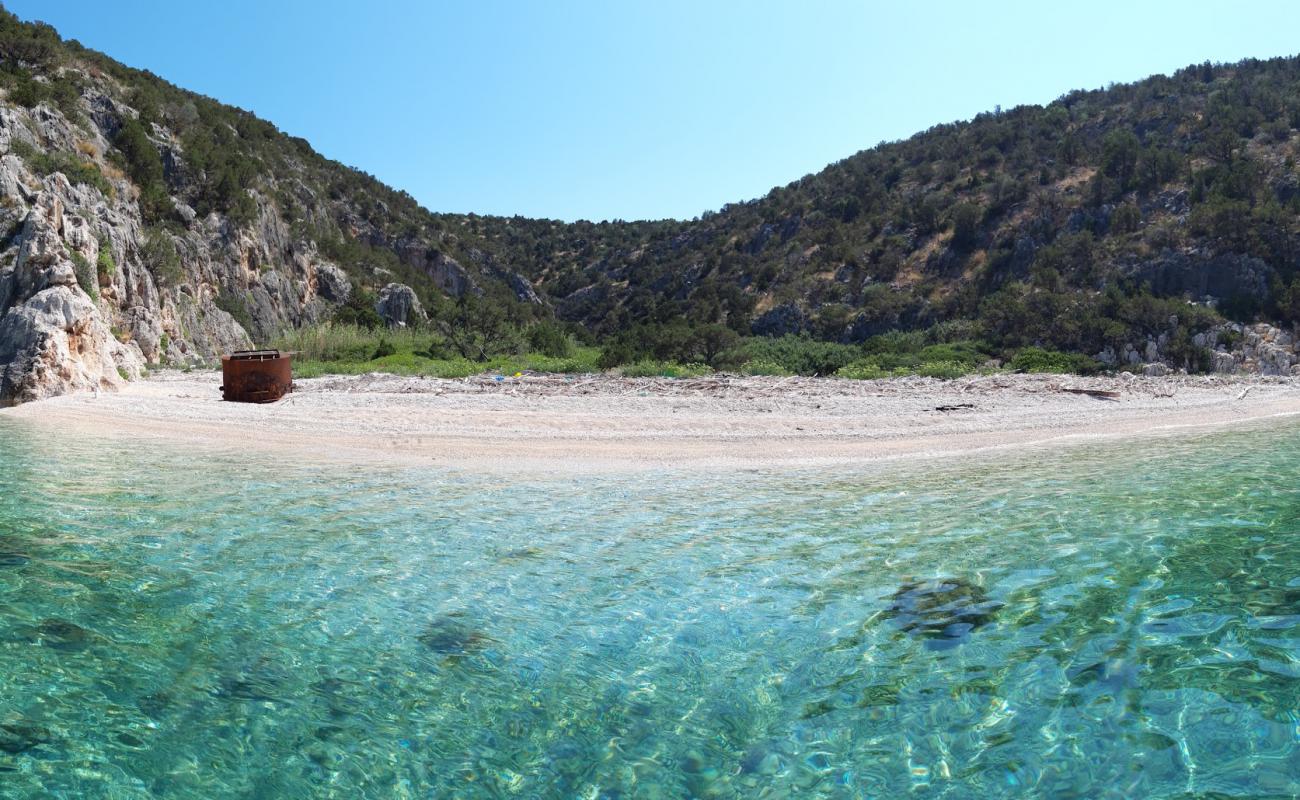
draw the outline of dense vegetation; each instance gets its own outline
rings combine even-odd
[[[407,194],[319,155],[306,143],[245,112],[183,90],[5,13],[0,16],[0,81],[11,104],[53,106],[88,125],[87,87],[119,86],[108,160],[137,186],[143,217],[159,231],[178,224],[173,197],[202,215],[215,212],[242,226],[266,212],[281,216],[298,237],[347,270],[359,289],[337,315],[340,326],[374,327],[373,292],[390,279],[409,283],[432,314],[428,341],[406,352],[482,364],[504,354],[559,352],[567,341],[602,367],[677,362],[727,369],[871,376],[904,370],[944,376],[997,360],[1027,368],[1096,369],[1095,355],[1161,337],[1165,360],[1193,371],[1209,367],[1208,353],[1194,336],[1227,320],[1300,323],[1300,174],[1300,57],[1193,67],[1102,90],[1070,92],[1052,104],[993,111],[966,122],[938,125],[907,140],[878,145],[755,199],[686,221],[575,222],[428,213]],[[62,170],[72,181],[104,186],[104,175],[83,153],[31,153],[39,171]],[[471,286],[449,289],[430,266],[447,259],[465,267]],[[179,279],[176,256],[159,236],[150,254],[162,276]],[[178,138],[184,158],[172,160],[154,125]],[[540,303],[510,285],[510,275],[523,276]],[[234,314],[241,299],[225,297]]]

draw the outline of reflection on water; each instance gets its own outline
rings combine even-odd
[[[252,466],[194,453],[125,452],[119,442],[35,439],[19,424],[0,420],[0,797],[470,797],[1097,797],[1293,795],[1300,783],[1300,428],[1016,456],[948,468],[708,477],[669,474],[529,482],[401,469],[358,476],[342,468]]]

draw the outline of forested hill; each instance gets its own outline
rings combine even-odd
[[[1227,319],[1293,325],[1300,317],[1297,245],[1300,58],[1198,66],[1103,90],[1071,92],[1050,105],[999,110],[871,148],[767,194],[688,221],[590,223],[430,213],[405,193],[317,154],[307,142],[245,112],[184,90],[6,13],[0,14],[0,154],[0,227],[9,232],[2,261],[13,274],[32,238],[22,232],[34,208],[55,200],[87,222],[94,249],[78,238],[68,248],[83,285],[106,326],[150,363],[203,358],[241,342],[267,342],[283,330],[339,317],[368,323],[395,283],[409,285],[432,317],[522,330],[556,318],[626,356],[692,357],[701,330],[763,336],[795,334],[853,344],[892,330],[926,330],[927,342],[978,342],[986,354],[1006,355],[1030,344],[1110,358],[1154,340],[1170,365],[1207,369],[1213,339],[1196,338]],[[0,318],[25,300],[16,276],[0,291]]]

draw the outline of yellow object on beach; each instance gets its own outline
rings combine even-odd
[[[522,372],[516,372],[514,375],[514,377],[522,377]]]

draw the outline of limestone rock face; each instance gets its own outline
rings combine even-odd
[[[126,379],[139,377],[145,358],[138,347],[125,345],[115,338],[97,305],[79,284],[74,255],[84,259],[86,251],[97,252],[97,244],[84,219],[66,213],[57,191],[68,187],[61,175],[55,175],[36,197],[20,235],[13,264],[0,272],[0,387],[0,407],[76,391],[116,389]]]
[[[149,139],[159,150],[173,196],[174,216],[165,220],[146,220],[138,202],[138,188],[106,158],[121,120],[136,113],[91,84],[80,98],[86,120],[71,123],[60,110],[42,104],[30,110],[0,103],[0,231],[13,231],[0,247],[0,404],[7,405],[74,391],[110,389],[140,374],[145,365],[212,365],[222,353],[267,344],[284,330],[328,319],[335,307],[351,298],[354,285],[346,272],[320,254],[314,241],[294,234],[274,201],[255,191],[249,193],[257,212],[241,225],[216,212],[201,217],[184,201],[190,181],[197,179],[175,134],[154,124]],[[105,180],[72,183],[61,171],[41,177],[36,156],[50,152],[80,160]]]
[[[404,284],[390,283],[379,292],[375,307],[376,312],[390,328],[402,327],[425,323],[428,318],[417,296],[412,288]]]

